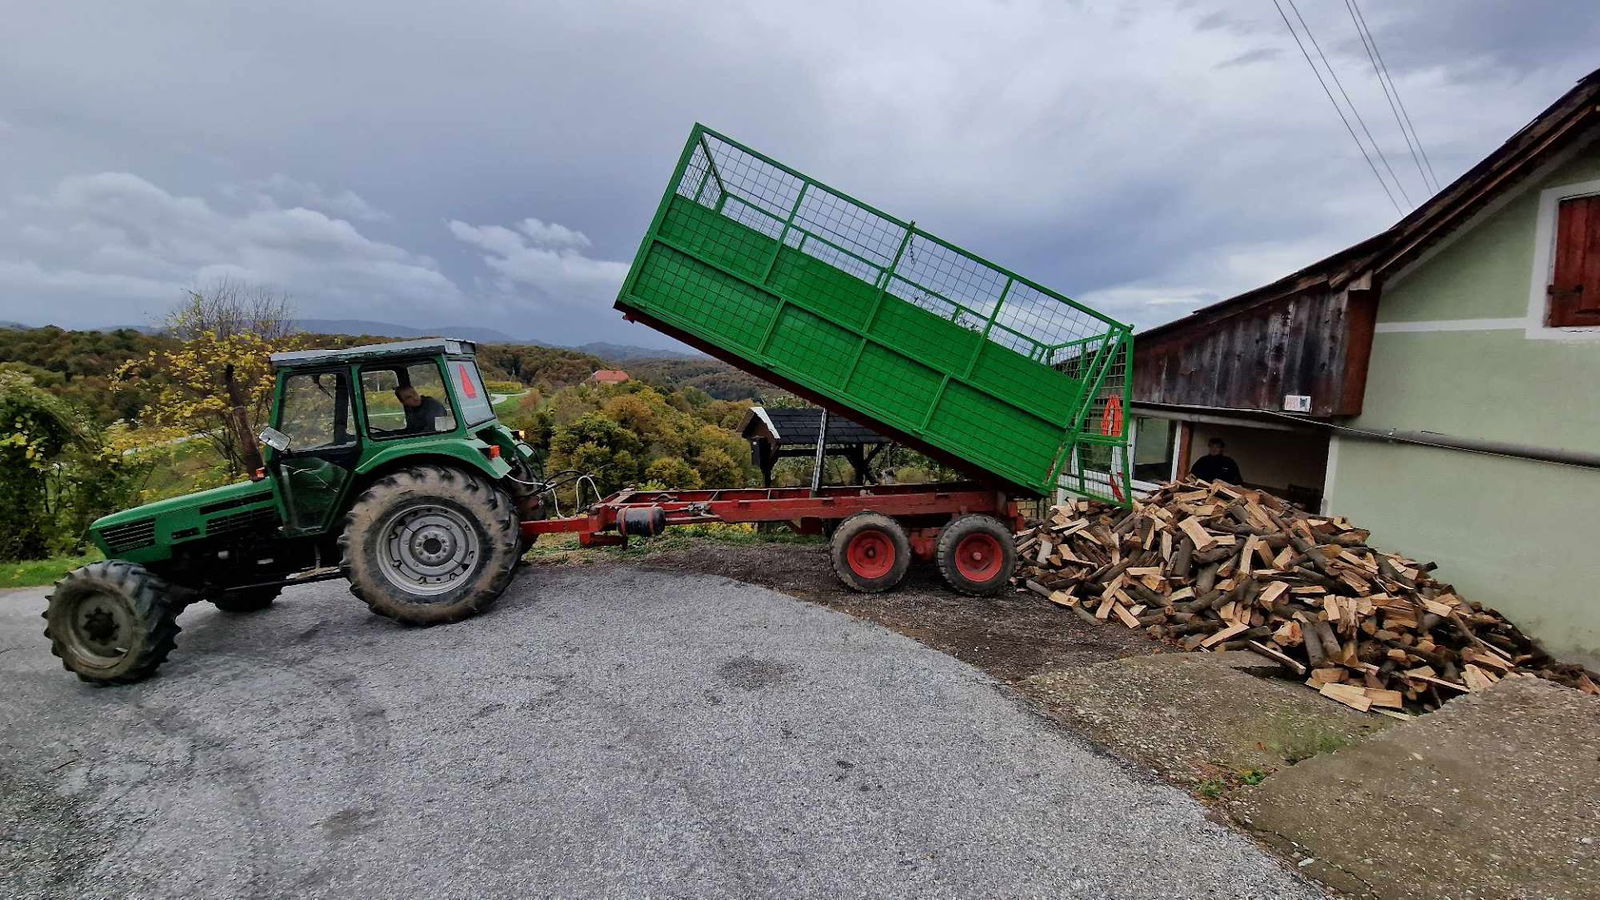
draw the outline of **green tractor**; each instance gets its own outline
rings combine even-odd
[[[149,504],[101,518],[91,526],[91,537],[107,558],[76,570],[57,583],[46,610],[46,635],[67,669],[96,685],[130,683],[151,675],[173,649],[179,613],[191,602],[208,601],[230,614],[266,610],[286,585],[343,576],[372,612],[404,623],[426,625],[456,621],[484,610],[503,592],[525,547],[519,523],[537,516],[542,489],[533,450],[497,420],[477,366],[472,342],[431,339],[350,348],[276,354],[272,426],[261,433],[265,465],[251,480]]]

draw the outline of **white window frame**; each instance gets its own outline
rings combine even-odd
[[[1168,480],[1176,480],[1178,476],[1177,472],[1180,456],[1180,442],[1183,430],[1182,420],[1144,414],[1128,416],[1130,435],[1128,449],[1130,474],[1134,469],[1134,462],[1137,458],[1137,444],[1139,437],[1138,419],[1160,419],[1171,423],[1172,461]],[[1144,481],[1134,478],[1130,475],[1130,483],[1135,492],[1147,494],[1159,488],[1161,484]]]
[[[1600,195],[1600,179],[1547,188],[1540,193],[1535,232],[1535,244],[1528,306],[1523,328],[1528,339],[1579,341],[1600,340],[1600,326],[1581,326],[1553,327],[1546,325],[1549,305],[1548,287],[1553,277],[1559,206],[1562,200]]]

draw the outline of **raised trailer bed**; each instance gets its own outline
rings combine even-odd
[[[834,189],[697,124],[615,303],[628,317],[656,328],[955,467],[975,480],[1023,495],[1049,496],[1060,486],[1125,504],[1128,469],[1124,421],[1131,328]]]
[[[1005,493],[974,484],[915,484],[866,487],[854,486],[676,491],[622,491],[599,502],[584,515],[522,522],[524,540],[546,534],[575,533],[583,546],[622,545],[630,538],[655,535],[672,525],[711,523],[787,523],[804,533],[831,533],[830,552],[836,573],[847,585],[862,591],[884,591],[899,583],[913,559],[935,562],[951,587],[979,596],[1004,590],[1016,565],[1013,533],[1024,525],[1016,504]]]

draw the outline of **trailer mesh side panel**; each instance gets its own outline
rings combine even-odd
[[[638,311],[831,400],[857,418],[871,419],[1036,494],[1051,495],[1064,478],[1085,493],[1122,501],[1117,472],[1102,480],[1083,477],[1086,466],[1119,461],[1126,486],[1125,426],[1131,339],[1128,327],[819,183],[701,126],[696,127],[617,301],[621,309]]]

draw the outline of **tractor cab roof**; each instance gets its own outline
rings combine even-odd
[[[475,345],[472,341],[438,338],[423,339],[359,346],[341,349],[321,349],[276,353],[269,356],[274,369],[288,369],[318,367],[388,358],[439,354],[450,355],[475,355]]]

